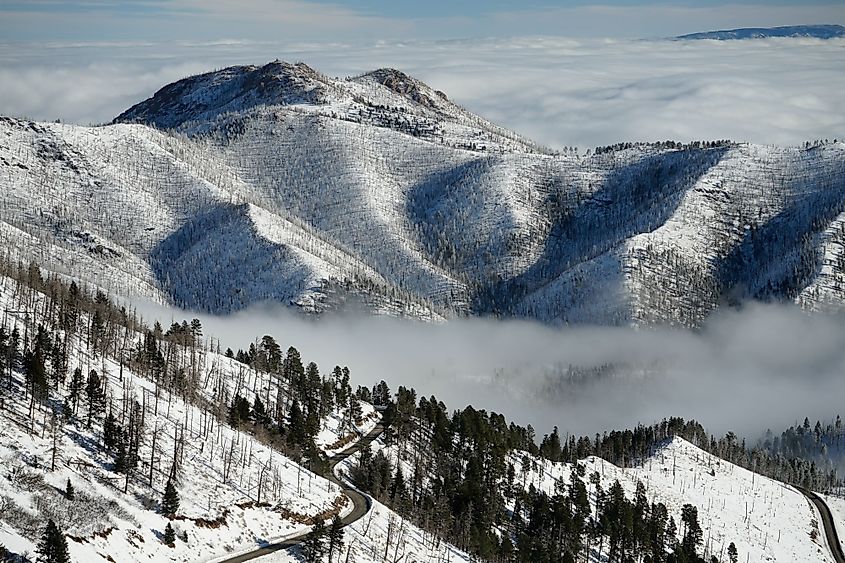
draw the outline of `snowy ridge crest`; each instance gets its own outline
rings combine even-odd
[[[728,142],[621,144],[586,154],[546,150],[453,104],[446,95],[395,69],[381,69],[348,79],[329,78],[301,63],[273,62],[266,65],[233,67],[177,81],[101,128],[36,123],[10,118],[0,119],[0,233],[10,259],[36,262],[120,294],[140,295],[216,313],[231,312],[268,298],[314,314],[347,308],[436,320],[470,314],[530,318],[552,323],[699,325],[716,308],[749,299],[794,302],[810,310],[841,308],[845,298],[841,224],[845,208],[845,144],[836,140],[787,148]]]

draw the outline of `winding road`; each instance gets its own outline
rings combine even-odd
[[[820,513],[828,545],[836,563],[845,563],[845,554],[840,543],[832,515],[827,505],[819,495],[809,490],[799,486],[794,487],[816,506]]]
[[[348,448],[337,454],[328,458],[329,466],[328,474],[323,476],[341,487],[343,493],[353,501],[353,510],[340,520],[345,527],[359,520],[370,510],[372,503],[371,498],[343,482],[335,475],[335,469],[337,465],[365,447],[370,445],[385,429],[380,421],[370,432]],[[216,563],[243,563],[302,543],[312,532],[308,531],[276,543],[271,543],[257,549],[234,556],[230,558],[216,561]]]

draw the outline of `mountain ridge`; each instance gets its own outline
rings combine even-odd
[[[729,40],[756,39],[778,37],[805,37],[821,39],[845,38],[845,27],[837,24],[816,24],[814,25],[801,25],[770,27],[756,27],[700,32],[682,35],[674,38],[681,40],[700,40],[704,39],[717,40]]]
[[[278,301],[310,313],[352,309],[433,320],[469,315],[527,318],[549,323],[698,325],[714,310],[750,299],[791,302],[811,310],[842,306],[845,263],[840,254],[845,208],[845,144],[835,141],[796,147],[773,147],[724,141],[624,143],[585,154],[550,152],[451,103],[446,95],[395,69],[382,69],[347,79],[331,79],[304,65],[276,61],[263,66],[239,66],[187,78],[167,86],[103,127],[39,124],[11,118],[0,119],[1,235],[13,260],[39,260],[50,268],[125,295],[136,295],[215,313],[232,312],[264,300]]]

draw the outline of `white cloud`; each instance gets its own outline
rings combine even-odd
[[[744,310],[718,313],[700,332],[619,328],[553,328],[529,322],[470,319],[435,325],[375,317],[324,317],[317,321],[295,315],[277,305],[259,305],[228,317],[215,317],[137,303],[144,317],[161,319],[163,325],[197,316],[203,321],[204,333],[222,339],[222,347],[244,348],[264,334],[272,334],[283,347],[296,346],[307,361],[315,361],[324,373],[339,364],[349,366],[354,384],[370,386],[384,378],[394,391],[400,385],[413,387],[423,396],[435,395],[452,409],[469,405],[498,412],[523,425],[531,424],[542,434],[558,424],[562,431],[581,435],[651,423],[672,415],[697,419],[714,434],[731,430],[755,439],[768,427],[778,431],[807,416],[829,421],[841,413],[845,383],[845,317],[810,316],[794,307],[751,305]],[[571,366],[589,367],[619,365],[616,373],[583,373],[583,378],[566,384],[557,377]]]
[[[547,145],[588,147],[630,140],[726,138],[773,144],[796,144],[808,139],[845,137],[845,40],[826,41],[795,39],[719,42],[579,40],[555,38],[519,38],[428,42],[381,42],[363,46],[340,43],[289,43],[238,41],[146,43],[97,45],[74,44],[0,45],[0,113],[79,122],[105,122],[168,82],[192,73],[233,64],[260,63],[277,58],[304,61],[330,75],[350,75],[382,66],[394,66],[423,79],[469,109]]]

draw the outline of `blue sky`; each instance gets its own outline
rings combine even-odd
[[[845,22],[845,1],[719,0],[672,2],[657,0],[602,0],[601,5],[579,1],[525,0],[358,0],[347,3],[317,0],[0,0],[0,115],[101,124],[171,82],[190,75],[238,64],[263,64],[274,59],[302,61],[331,76],[349,76],[381,67],[396,67],[427,82],[471,110],[547,145],[592,147],[627,140],[732,138],[763,143],[798,144],[808,139],[845,137],[845,41],[792,40],[741,42],[702,42],[640,41],[705,30],[755,26]]]
[[[709,0],[687,1],[635,0],[604,0],[598,3],[579,0],[436,0],[418,1],[396,0],[359,0],[353,1],[309,0],[0,0],[0,41],[153,41],[233,39],[276,40],[283,38],[311,41],[401,39],[425,40],[464,37],[493,37],[539,35],[632,38],[662,37],[716,28],[817,23],[845,23],[845,4],[839,0]]]

